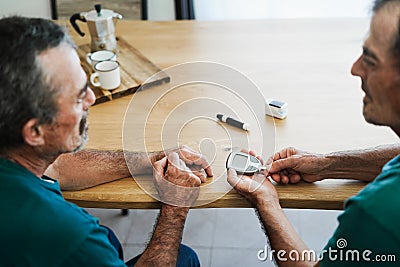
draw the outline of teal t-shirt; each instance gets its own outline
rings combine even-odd
[[[338,217],[339,225],[332,237],[324,249],[323,257],[320,263],[321,266],[400,266],[400,156],[397,156],[384,166],[381,173],[374,181],[369,184],[358,194],[350,199],[346,202],[344,212]]]
[[[37,177],[22,166],[4,159],[0,158],[0,212],[1,216],[0,223],[0,266],[69,266],[126,266],[118,257],[118,253],[108,240],[108,230],[98,224],[98,220],[79,207],[64,200],[57,182],[53,180],[43,179]]]

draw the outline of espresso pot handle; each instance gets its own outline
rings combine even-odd
[[[73,14],[70,18],[70,22],[73,27],[78,33],[79,34],[82,36],[83,36],[86,34],[82,32],[79,27],[77,23],[76,24],[76,20],[79,20],[83,22],[87,22],[86,21],[85,17],[81,16],[81,14],[79,13],[77,13]]]

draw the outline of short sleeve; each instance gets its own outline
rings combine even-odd
[[[63,262],[62,266],[83,266],[87,267],[91,266],[102,267],[113,267],[126,266],[124,262],[118,258],[118,253],[116,250],[111,244],[108,239],[107,234],[107,230],[100,226],[98,227],[94,227],[88,236],[83,241]]]
[[[320,266],[324,267],[329,266],[399,266],[400,260],[398,241],[385,226],[381,224],[356,204],[351,204],[346,207],[345,212],[337,218],[340,224],[320,255]]]

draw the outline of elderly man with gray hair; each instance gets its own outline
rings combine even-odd
[[[238,176],[234,170],[228,170],[228,181],[255,206],[270,242],[272,251],[278,266],[400,266],[400,155],[400,144],[356,151],[345,151],[322,155],[303,152],[293,148],[286,148],[272,156],[272,165],[268,173],[257,174],[252,177]],[[351,73],[361,78],[361,89],[366,93],[363,102],[363,114],[366,121],[373,124],[388,126],[400,137],[400,0],[375,0],[373,8],[373,15],[368,36],[363,45],[363,52],[353,65]],[[280,206],[277,192],[274,185],[265,177],[269,175],[278,183],[296,183],[301,180],[312,182],[328,178],[352,178],[365,181],[372,181],[364,189],[345,203],[344,212],[338,217],[339,225],[318,258],[310,251],[291,225]],[[380,169],[385,162],[386,164],[379,174]],[[386,163],[390,158],[394,159]]]
[[[150,242],[143,253],[125,264],[120,243],[111,230],[100,225],[98,221],[84,210],[63,199],[58,181],[47,176],[62,180],[63,187],[69,189],[87,187],[130,175],[122,152],[86,151],[63,157],[49,167],[62,154],[80,150],[86,143],[88,132],[87,116],[89,106],[93,104],[95,99],[93,92],[88,86],[87,77],[81,66],[74,44],[62,27],[48,20],[17,17],[0,18],[0,95],[0,195],[0,233],[2,245],[0,252],[0,266],[127,266],[199,266],[199,261],[195,252],[188,247],[180,244],[185,221],[190,206],[197,198],[200,184],[207,178],[204,173],[192,172],[190,167],[201,168],[211,175],[211,170],[203,156],[185,147],[180,150],[154,153],[131,153],[127,157],[137,173],[153,172],[155,184],[163,204]],[[181,206],[167,204],[174,198],[189,200]],[[182,196],[179,187],[192,188],[191,195]],[[91,179],[79,181],[87,175]],[[175,184],[175,188],[164,184]],[[85,172],[84,166],[91,167]],[[109,160],[109,164],[101,163]]]

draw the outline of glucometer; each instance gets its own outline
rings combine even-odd
[[[288,105],[286,102],[280,101],[273,99],[266,99],[265,106],[265,114],[276,118],[282,119],[286,118],[288,111]]]
[[[226,163],[226,168],[229,169],[233,169],[240,174],[251,175],[262,170],[266,170],[266,167],[262,165],[262,163],[255,157],[246,153],[240,152],[231,152],[228,157]]]

